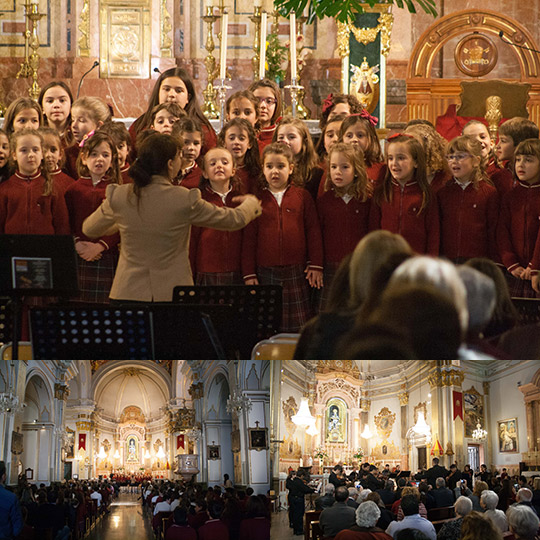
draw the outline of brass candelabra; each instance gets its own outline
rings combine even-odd
[[[205,6],[206,14],[202,17],[207,26],[207,37],[205,47],[208,53],[204,61],[207,72],[207,84],[206,88],[203,92],[204,102],[203,112],[208,119],[215,119],[219,118],[219,114],[216,99],[217,93],[214,87],[213,82],[217,77],[219,73],[219,68],[213,55],[215,47],[213,36],[213,24],[222,16],[213,14],[213,6]]]
[[[39,6],[37,2],[31,2],[28,0],[24,3],[26,22],[26,27],[24,35],[25,39],[25,58],[18,73],[15,78],[25,77],[24,78],[32,77],[32,84],[28,91],[31,98],[37,101],[40,93],[41,89],[38,83],[38,72],[40,57],[38,52],[40,47],[38,32],[38,22],[46,15],[39,13]],[[30,55],[30,48],[32,52]]]
[[[261,21],[261,6],[255,6],[253,15],[249,17],[254,24],[255,29],[254,32],[253,50],[255,54],[252,60],[252,64],[254,75],[254,80],[258,80],[260,77],[259,69],[260,51],[260,43]]]

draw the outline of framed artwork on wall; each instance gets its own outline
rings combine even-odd
[[[268,432],[267,428],[249,428],[249,450],[253,449],[259,451],[268,449]]]
[[[518,453],[518,435],[517,418],[510,418],[512,419],[501,420],[497,422],[498,426],[498,435],[499,451],[502,453]]]
[[[220,445],[208,445],[207,447],[207,451],[208,459],[211,460],[219,460],[220,458]]]

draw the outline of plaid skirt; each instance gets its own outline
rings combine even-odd
[[[78,257],[78,280],[80,293],[79,297],[72,299],[80,302],[103,303],[109,303],[109,295],[112,285],[118,260],[118,250],[114,248],[103,252],[101,259],[89,262]]]
[[[312,316],[312,312],[310,300],[309,285],[304,272],[305,266],[299,265],[292,265],[290,266],[268,267],[257,267],[257,274],[259,283],[263,285],[279,285],[283,287],[283,311],[281,332],[298,332]]]
[[[505,277],[508,285],[510,296],[514,298],[540,298],[540,294],[536,293],[532,287],[531,280],[522,280],[513,276],[509,271],[505,271]]]
[[[201,272],[197,272],[195,282],[196,286],[209,286],[232,285],[242,285],[244,284],[242,279],[240,273],[236,272],[225,272],[215,273]]]

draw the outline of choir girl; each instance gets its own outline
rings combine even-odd
[[[531,269],[538,270],[537,265],[532,263],[540,227],[539,217],[540,213],[540,139],[530,139],[522,142],[517,146],[515,154],[515,171],[518,183],[505,197],[502,201],[497,230],[497,241],[502,262],[507,271],[506,276],[512,297],[535,297],[540,295],[536,294],[531,285]]]
[[[274,132],[281,116],[282,104],[281,93],[279,88],[275,82],[268,79],[262,79],[251,83],[249,89],[257,99],[259,103],[259,124],[260,128],[258,134],[259,150],[261,154],[265,146],[271,143]]]
[[[512,172],[499,164],[494,153],[494,145],[492,141],[487,127],[482,121],[473,119],[464,126],[462,134],[475,137],[482,144],[482,157],[486,168],[486,172],[491,181],[496,188],[501,198],[513,187],[513,179]]]
[[[29,128],[25,128],[12,134],[10,141],[11,158],[17,171],[8,179],[0,184],[0,234],[69,234],[69,222],[65,202],[62,196],[54,188],[52,180],[45,166],[43,156],[43,139],[39,131]]]
[[[43,124],[43,116],[41,108],[38,103],[30,98],[21,97],[13,101],[9,106],[6,111],[4,118],[3,128],[9,138],[14,131],[26,128],[37,129]]]
[[[83,141],[92,134],[105,123],[111,120],[111,112],[107,104],[99,98],[91,96],[86,96],[76,100],[73,104],[71,113],[72,119],[72,131],[74,142],[65,151],[66,158],[65,171],[68,175],[74,178],[78,178],[77,161]]]
[[[68,85],[62,81],[52,81],[45,86],[41,91],[38,98],[38,104],[42,107],[44,119],[43,125],[53,128],[60,134],[63,147],[64,149],[73,142],[73,137],[71,131],[71,108],[73,101],[73,95]]]
[[[249,121],[254,128],[258,130],[259,112],[259,101],[251,91],[246,90],[236,92],[229,97],[226,102],[226,112],[227,120],[231,120],[235,118],[243,118]]]
[[[190,258],[195,284],[200,285],[239,285],[243,283],[241,277],[241,262],[242,230],[230,231],[220,231],[215,229],[203,227],[192,227],[190,246]],[[219,207],[235,207],[239,205],[234,199],[245,192],[235,174],[234,158],[231,152],[225,148],[217,147],[208,151],[204,158],[203,165],[203,173],[200,186],[203,199]]]
[[[61,170],[64,160],[64,151],[62,145],[61,138],[58,132],[54,129],[50,127],[43,127],[38,130],[43,139],[43,154],[45,166],[52,179],[53,185],[57,190],[63,196],[68,188],[75,180],[66,174]]]
[[[377,123],[377,119],[362,109],[362,112],[353,114],[347,117],[342,124],[340,134],[340,142],[359,146],[363,150],[368,177],[372,182],[377,183],[384,178],[386,171],[386,167],[383,158],[380,144],[375,127]]]
[[[437,256],[439,252],[439,221],[438,206],[434,200],[427,179],[425,157],[422,145],[412,135],[397,134],[387,139],[387,171],[383,181],[376,185],[370,217],[370,230],[383,229],[402,235],[417,253]]]
[[[440,241],[440,254],[457,264],[463,264],[468,258],[483,257],[498,261],[498,255],[495,236],[499,209],[499,194],[487,176],[483,164],[482,147],[476,138],[469,136],[461,136],[449,141],[447,159],[454,179],[440,189],[437,194],[441,224]]]
[[[200,125],[197,121],[187,117],[180,120],[175,124],[172,135],[177,136],[181,139],[183,145],[181,150],[183,159],[181,171],[177,178],[173,179],[173,184],[180,185],[189,189],[198,188],[200,183],[202,171],[197,162],[201,153],[203,133]]]
[[[535,123],[525,118],[517,117],[513,117],[502,124],[499,128],[499,139],[495,148],[495,153],[500,164],[511,171],[513,171],[513,161],[515,151],[520,142],[529,139],[538,139],[539,135],[539,128]]]
[[[285,116],[280,122],[274,134],[274,142],[280,142],[286,144],[292,151],[294,158],[294,163],[295,173],[297,180],[312,196],[314,200],[316,200],[320,182],[323,175],[323,169],[318,166],[318,158],[316,154],[311,136],[305,124],[302,120],[289,116]]]
[[[174,124],[181,118],[187,116],[184,110],[175,102],[167,102],[157,105],[152,111],[151,124],[150,128],[159,133],[167,134],[171,134]]]
[[[422,145],[426,156],[426,162],[427,176],[431,189],[434,194],[446,184],[452,177],[445,159],[446,153],[447,141],[432,127],[426,124],[415,124],[406,128],[404,133],[412,135],[416,137]]]
[[[245,283],[249,285],[258,284],[268,284],[281,285],[283,289],[283,308],[282,331],[297,332],[309,319],[311,315],[309,287],[320,288],[323,283],[322,273],[323,253],[321,233],[316,209],[312,198],[307,191],[296,185],[295,176],[297,168],[292,149],[283,143],[272,143],[263,150],[263,171],[266,188],[260,192],[263,211],[261,217],[244,229],[242,253],[242,270]]]
[[[334,116],[343,114],[347,116],[360,113],[364,108],[357,98],[353,94],[330,93],[325,99],[323,103],[321,117],[319,124],[322,131],[329,120]]]
[[[109,135],[98,130],[84,141],[77,163],[80,177],[66,192],[65,197],[69,212],[71,231],[75,238],[75,246],[78,256],[78,266],[80,301],[88,302],[107,303],[114,276],[118,255],[118,234],[91,239],[82,232],[83,221],[98,208],[104,199],[107,186],[120,183],[120,176],[116,146]]]
[[[118,158],[118,164],[121,177],[121,183],[131,183],[132,179],[128,174],[129,167],[128,156],[129,158],[131,139],[129,133],[123,122],[115,121],[109,121],[99,129],[110,136],[116,146]]]
[[[205,154],[208,149],[216,146],[217,137],[213,128],[203,113],[199,104],[193,81],[190,75],[182,68],[174,67],[163,72],[156,81],[148,102],[147,110],[129,128],[132,139],[132,148],[134,148],[139,133],[151,126],[152,110],[157,105],[166,102],[175,102],[184,110],[190,118],[197,121],[201,125],[203,140],[201,155]]]
[[[236,175],[240,183],[241,188],[244,193],[255,193],[262,173],[260,161],[259,149],[255,132],[248,120],[241,118],[235,118],[226,124],[218,137],[218,143],[229,150],[234,158],[236,170]]]
[[[323,305],[334,276],[337,269],[344,257],[352,252],[361,238],[369,232],[369,215],[372,186],[367,177],[365,169],[361,150],[342,143],[337,143],[330,148],[328,157],[329,165],[329,176],[326,180],[327,190],[317,201],[317,208],[321,226],[324,250],[324,274]]]
[[[9,140],[6,132],[2,129],[0,129],[0,183],[1,183],[8,179],[11,175],[11,168],[9,160],[10,154],[9,144]]]

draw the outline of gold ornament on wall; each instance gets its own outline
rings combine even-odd
[[[82,9],[79,18],[80,22],[78,28],[81,35],[78,42],[79,48],[79,57],[90,57],[90,45],[89,41],[90,29],[90,11],[89,0],[84,0]]]
[[[172,41],[169,35],[172,29],[171,20],[170,14],[167,9],[167,0],[161,0],[161,43],[160,47],[161,51],[161,57],[166,58],[172,57]]]
[[[296,414],[298,410],[298,406],[293,396],[290,396],[287,400],[282,402],[282,408],[284,416],[285,425],[288,433],[294,433],[296,426],[292,420],[292,416]]]
[[[395,413],[392,413],[387,407],[383,407],[380,411],[374,418],[374,422],[378,433],[381,438],[386,439],[390,436],[396,417]]]

